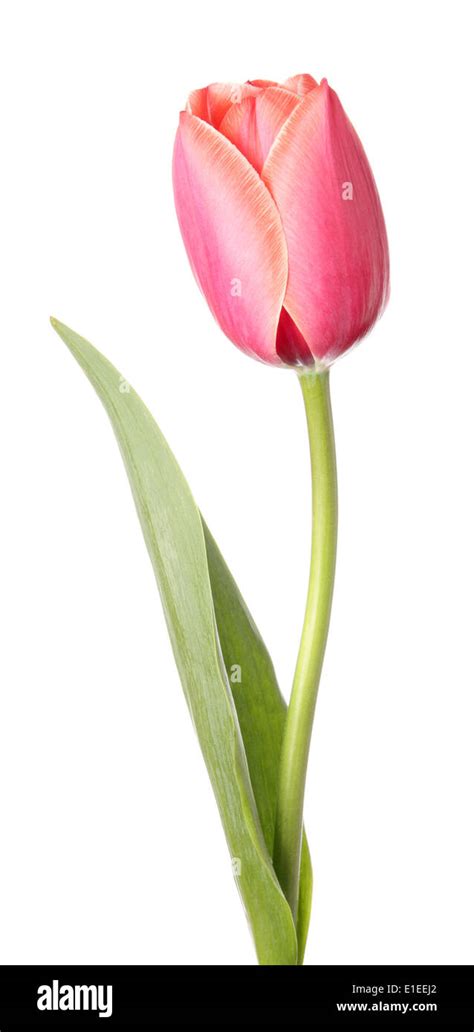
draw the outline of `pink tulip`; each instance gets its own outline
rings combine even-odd
[[[280,365],[327,366],[369,331],[384,308],[388,296],[389,262],[385,224],[376,185],[364,150],[336,95],[325,79],[318,85],[310,75],[298,75],[281,84],[256,79],[243,85],[216,84],[192,92],[181,116],[175,144],[173,171],[175,201],[180,227],[193,272],[215,318],[227,336],[243,351],[265,362]]]

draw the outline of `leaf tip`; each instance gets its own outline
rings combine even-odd
[[[69,327],[53,316],[50,316],[50,323],[55,331],[72,351],[72,345],[71,338],[75,336]]]

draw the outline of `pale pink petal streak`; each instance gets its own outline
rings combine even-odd
[[[175,146],[173,172],[176,207],[181,230],[193,272],[217,321],[230,339],[243,350],[267,362],[279,364],[276,348],[276,335],[287,278],[287,252],[280,219],[273,200],[254,169],[230,142],[205,122],[182,112]]]

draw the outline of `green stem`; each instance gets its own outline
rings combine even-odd
[[[312,540],[309,584],[303,629],[281,751],[274,848],[274,865],[283,890],[292,910],[295,921],[297,917],[305,782],[315,706],[328,632],[334,581],[337,534],[337,485],[334,437],[329,388],[329,371],[321,373],[306,373],[299,376],[305,407],[309,437],[312,480]]]

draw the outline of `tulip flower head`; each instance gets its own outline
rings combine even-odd
[[[274,365],[326,367],[367,333],[381,313],[388,297],[389,263],[386,230],[376,185],[363,147],[335,92],[324,79],[319,85],[310,75],[298,75],[281,84],[256,79],[243,85],[215,84],[191,93],[177,130],[173,168],[175,200],[180,228],[193,272],[212,312],[225,334],[243,351]]]

